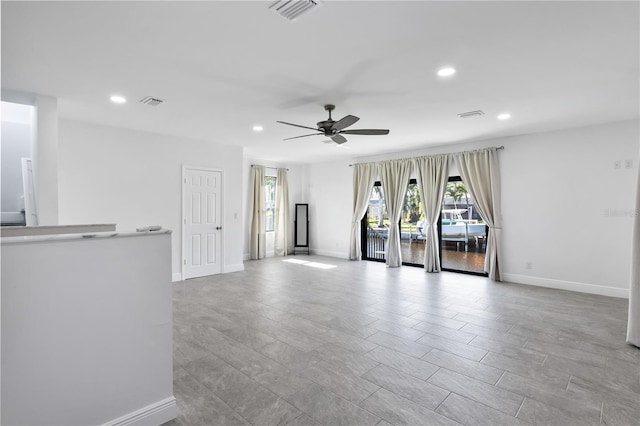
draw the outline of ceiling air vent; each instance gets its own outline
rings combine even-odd
[[[158,98],[156,98],[148,96],[140,100],[139,102],[146,105],[151,106],[157,106],[165,102],[165,101]]]
[[[476,111],[472,111],[461,113],[460,113],[457,115],[461,118],[469,118],[471,117],[484,115],[484,112],[481,110],[474,110]]]
[[[321,5],[320,0],[281,0],[274,3],[269,7],[271,9],[288,20],[293,21],[303,14],[312,10]]]

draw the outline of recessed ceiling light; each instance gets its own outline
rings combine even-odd
[[[111,101],[115,103],[122,104],[126,102],[126,98],[122,97],[124,96],[116,95],[112,95],[110,98]]]
[[[450,67],[446,67],[441,69],[437,71],[438,76],[443,77],[447,77],[451,76],[456,73],[456,72],[455,68]]]
[[[503,114],[499,114],[497,118],[500,120],[506,120],[512,117],[511,116],[509,113],[501,113]]]
[[[263,126],[259,125],[255,125],[254,124],[253,129],[255,132],[259,132],[263,131]]]

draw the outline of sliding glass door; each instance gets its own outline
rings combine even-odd
[[[386,261],[386,250],[389,231],[389,220],[384,203],[384,194],[380,182],[375,182],[374,186],[370,195],[367,211],[361,222],[361,240],[362,258],[365,260],[370,260],[383,262]]]
[[[363,259],[379,261],[386,261],[386,253],[389,231],[389,220],[384,202],[384,190],[379,181],[375,183],[370,198],[368,208],[361,224],[361,235]],[[401,249],[403,264],[409,265],[422,266],[424,261],[424,247],[422,225],[424,218],[421,201],[416,182],[413,178],[409,183],[406,194],[400,223]]]
[[[473,200],[460,177],[451,177],[446,187],[438,226],[441,266],[443,270],[466,273],[484,275],[484,265],[488,228],[478,213]],[[424,267],[425,229],[423,207],[416,181],[412,178],[408,185],[400,221],[401,251],[404,265]],[[384,202],[384,188],[376,181],[370,195],[367,211],[361,223],[362,259],[385,262],[389,231],[389,220]]]
[[[450,177],[446,188],[439,223],[441,265],[443,270],[485,275],[484,266],[488,228],[474,207],[474,202],[460,177]]]

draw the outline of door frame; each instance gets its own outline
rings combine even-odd
[[[226,203],[225,197],[224,184],[225,179],[224,174],[224,169],[213,168],[209,167],[183,165],[181,175],[181,189],[182,193],[181,200],[182,204],[181,209],[182,212],[180,225],[182,238],[180,262],[180,272],[181,280],[184,281],[185,279],[186,250],[187,238],[185,227],[186,221],[186,192],[185,188],[186,184],[186,174],[188,170],[199,171],[220,172],[221,176],[220,188],[222,193],[220,198],[221,200],[220,216],[222,224],[222,228],[220,234],[220,244],[221,248],[220,253],[220,258],[221,266],[220,273],[224,273],[225,231],[225,212],[224,207]]]

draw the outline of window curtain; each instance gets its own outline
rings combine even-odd
[[[628,328],[626,341],[631,344],[640,347],[640,169],[638,172],[636,192],[636,201],[633,227],[632,252],[632,260],[629,299]]]
[[[352,260],[360,260],[362,255],[361,250],[361,243],[360,222],[367,209],[373,186],[376,170],[375,164],[355,164],[353,172],[353,193],[354,205],[352,219],[350,242],[350,253],[349,258]]]
[[[275,253],[279,256],[285,256],[292,253],[291,233],[290,212],[289,200],[288,179],[287,169],[279,168],[277,172],[276,205],[275,240]]]
[[[263,166],[254,165],[251,169],[252,192],[251,209],[250,240],[250,259],[260,259],[265,257],[266,253],[265,208],[265,189],[264,184],[265,174],[265,170]]]
[[[388,241],[386,253],[386,264],[390,267],[399,267],[402,263],[400,237],[401,237],[398,223],[401,217],[403,208],[404,201],[407,191],[412,164],[412,160],[394,160],[379,163],[379,173],[385,197],[384,200],[389,218],[390,224],[389,223]]]
[[[489,273],[489,278],[501,282],[502,253],[501,238],[501,205],[500,182],[498,159],[498,154],[496,148],[487,149],[456,154],[455,158],[459,171],[469,193],[473,199],[478,212],[489,227],[487,242],[484,271]]]
[[[437,156],[422,157],[414,160],[414,169],[416,176],[416,180],[423,206],[425,230],[425,243],[424,266],[426,272],[440,272],[441,269],[439,251],[439,241],[437,228],[437,224],[448,178],[448,167],[449,155],[435,155]]]

